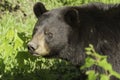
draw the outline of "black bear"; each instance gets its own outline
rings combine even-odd
[[[35,15],[38,19],[33,31],[32,39],[28,44],[28,49],[30,53],[36,56],[42,56],[51,58],[52,57],[60,58],[71,62],[75,65],[80,65],[84,64],[86,56],[84,48],[88,46],[89,44],[93,44],[97,52],[103,55],[107,55],[108,56],[108,60],[112,65],[114,70],[120,73],[120,6],[119,4],[113,5],[115,4],[94,3],[84,5],[80,6],[75,6],[63,7],[51,10],[50,11],[46,9],[44,5],[41,3],[39,2],[34,5],[34,11]]]

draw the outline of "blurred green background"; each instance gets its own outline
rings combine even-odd
[[[27,51],[26,45],[29,40],[30,40],[32,32],[32,30],[37,19],[36,18],[34,15],[33,10],[33,5],[37,2],[39,1],[44,3],[46,6],[46,8],[50,10],[51,9],[64,6],[71,6],[85,4],[91,2],[95,2],[112,3],[120,3],[120,0],[0,0],[0,80],[75,80],[79,79],[80,75],[80,71],[70,63],[67,62],[59,59],[47,59],[40,57],[35,57],[30,55]]]

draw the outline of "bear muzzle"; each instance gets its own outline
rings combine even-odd
[[[36,39],[36,37],[34,38],[33,36],[33,39],[29,42],[27,46],[28,48],[28,50],[32,55],[37,56],[44,56],[49,55],[50,51],[50,50],[46,42],[45,41],[43,35],[42,37],[38,36],[40,37]]]
[[[42,45],[36,45],[35,43],[29,42],[27,46],[28,46],[28,50],[32,55],[37,56],[45,56],[49,54],[50,53],[50,49],[45,45],[44,46]]]

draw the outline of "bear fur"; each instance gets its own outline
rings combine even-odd
[[[35,26],[33,31],[33,35],[32,39],[28,44],[28,49],[31,54],[38,56],[42,56],[51,58],[54,57],[59,58],[72,62],[72,64],[79,66],[83,65],[85,61],[86,56],[85,52],[85,48],[88,47],[89,44],[93,44],[93,45],[95,48],[96,52],[97,52],[103,55],[107,55],[108,56],[108,60],[112,65],[114,70],[120,73],[120,5],[118,4],[112,4],[96,3],[92,3],[79,6],[75,6],[63,7],[51,10],[46,10],[45,6],[41,3],[39,2],[35,4],[34,8],[34,12],[38,20]],[[112,80],[116,80],[118,79],[114,79]]]

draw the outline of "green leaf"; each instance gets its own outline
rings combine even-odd
[[[102,74],[101,73],[100,80],[110,80],[110,77],[108,75]]]
[[[88,75],[88,80],[96,80],[98,76],[98,73],[94,73],[96,72],[94,70],[90,70],[85,73]]]
[[[114,71],[109,72],[114,76],[120,79],[120,74]]]
[[[93,66],[95,62],[94,59],[93,59],[89,57],[88,56],[85,60],[85,64],[80,68],[83,69],[88,68],[92,66],[92,64]]]
[[[11,41],[14,37],[15,33],[14,29],[9,29],[7,33],[6,34],[6,38],[10,40]]]
[[[89,51],[85,53],[88,55],[92,55],[92,52]]]
[[[112,65],[109,63],[108,63],[106,58],[104,58],[98,62],[98,66],[102,67],[103,69],[110,72],[111,70],[112,72]]]
[[[23,46],[23,42],[19,37],[17,33],[17,31],[14,39],[15,44],[14,47],[15,50]]]
[[[87,51],[91,51],[91,49],[92,48],[88,47],[84,49]]]

